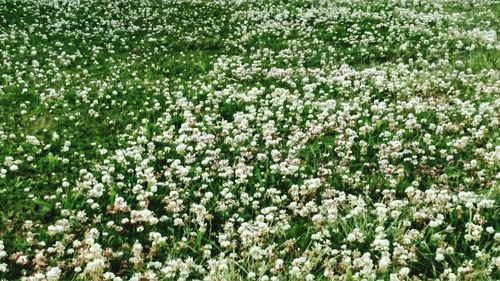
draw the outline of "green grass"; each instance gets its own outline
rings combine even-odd
[[[498,212],[499,80],[500,56],[497,36],[500,14],[498,1],[425,1],[404,3],[397,1],[222,1],[51,1],[0,0],[0,172],[0,214],[0,280],[18,280],[60,268],[59,280],[103,280],[106,271],[127,280],[136,274],[136,280],[150,280],[153,272],[159,280],[250,280],[253,271],[256,280],[383,280],[396,277],[419,280],[452,279],[455,274],[459,280],[498,280]],[[115,200],[123,197],[131,211],[150,210],[157,222],[145,221],[133,223],[130,211],[116,211]],[[364,242],[351,242],[346,239],[356,227],[364,233]],[[374,247],[382,232],[390,243],[384,251]],[[155,247],[149,234],[158,232],[166,239],[161,246]],[[441,261],[436,259],[437,249],[455,249]],[[68,221],[67,229],[53,235],[50,229]],[[378,265],[383,254],[391,256],[387,269]],[[437,228],[429,225],[440,214],[445,218]],[[106,262],[94,271],[89,269],[100,257]],[[319,179],[318,187],[309,187],[310,180]],[[475,225],[481,229],[477,237],[472,234]],[[419,126],[411,127],[410,113]],[[91,245],[101,249],[89,255]],[[370,253],[370,263],[360,257]],[[32,135],[40,144],[29,143]],[[407,238],[418,231],[418,239]],[[132,250],[140,242],[142,251]],[[399,272],[409,269],[408,278]],[[172,270],[173,262],[183,265]],[[216,269],[215,262],[226,264]]]

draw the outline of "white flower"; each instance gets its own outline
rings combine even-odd
[[[379,263],[379,269],[382,270],[386,270],[389,266],[391,264],[391,260],[389,256],[385,255],[384,255],[380,258]]]
[[[46,277],[47,281],[56,281],[60,279],[60,274],[61,276],[62,271],[60,268],[56,267],[51,267],[46,273]]]
[[[8,273],[8,268],[6,263],[0,263],[0,272],[6,273],[7,271]]]
[[[183,143],[179,143],[181,144],[177,145],[176,149],[177,153],[182,154],[184,154],[186,150],[187,146]]]
[[[131,223],[146,222],[150,224],[154,224],[158,223],[159,220],[155,217],[153,212],[152,211],[147,209],[142,209],[144,210],[132,210],[130,214],[131,219]]]

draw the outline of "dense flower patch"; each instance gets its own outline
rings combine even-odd
[[[9,280],[379,280],[500,280],[499,162],[500,158],[500,45],[497,35],[500,25],[500,3],[496,0],[140,0],[0,0],[0,279]]]

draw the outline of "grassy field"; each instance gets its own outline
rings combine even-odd
[[[500,0],[4,0],[0,0],[0,280],[136,280],[307,280],[500,280],[500,41]]]

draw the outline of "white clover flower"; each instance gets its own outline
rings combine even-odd
[[[441,248],[438,248],[436,251],[436,258],[435,256],[436,261],[441,262],[442,260],[443,262],[445,258],[443,254],[444,252],[445,251]]]
[[[408,276],[408,275],[410,271],[411,270],[407,267],[404,267],[399,270],[399,275],[404,277]]]
[[[383,255],[380,259],[378,265],[380,270],[384,271],[385,270],[390,266],[391,262],[391,260],[389,256],[387,255]]]
[[[181,144],[177,145],[176,149],[177,153],[182,154],[184,154],[186,150],[187,147],[188,146],[183,143],[179,143]]]
[[[151,210],[146,209],[142,210],[132,210],[130,214],[130,223],[146,222],[150,224],[154,224],[158,223],[159,220],[155,217],[153,212]]]
[[[16,164],[12,164],[9,168],[10,171],[14,172],[18,170],[19,168]]]
[[[62,271],[60,268],[56,267],[52,267],[47,271],[45,275],[46,275],[46,280],[49,281],[55,281],[60,280],[60,276],[62,272]]]
[[[34,136],[29,135],[27,136],[26,137],[26,141],[31,144],[37,146],[41,145],[41,142]]]
[[[365,238],[365,236],[362,231],[358,228],[354,228],[347,236],[347,240],[351,242],[356,242],[363,243]]]
[[[9,271],[6,263],[0,263],[0,272],[7,273]]]
[[[430,221],[429,224],[430,227],[437,227],[443,224],[444,216],[442,214],[438,214],[435,219]]]

